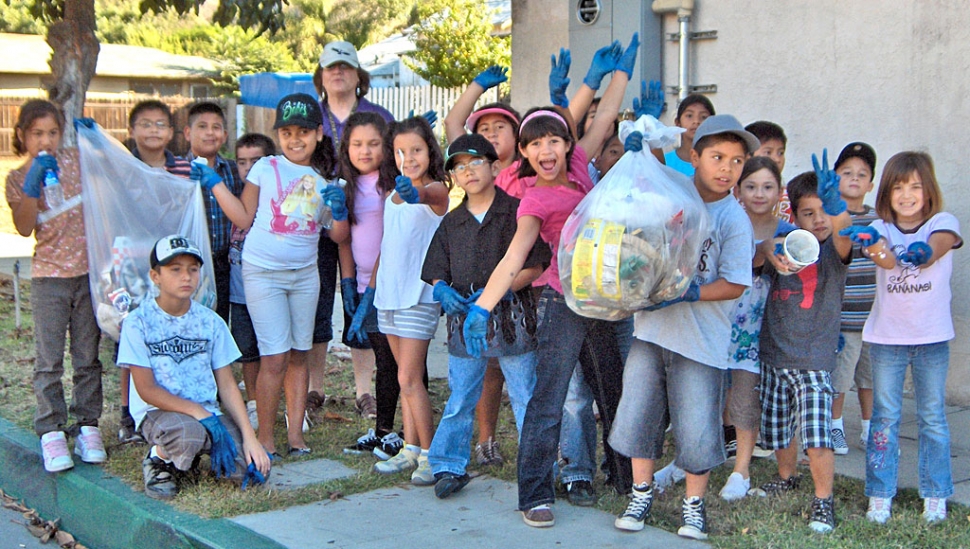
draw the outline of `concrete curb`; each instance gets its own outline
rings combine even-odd
[[[285,546],[225,519],[205,519],[177,511],[165,504],[133,491],[118,479],[107,474],[99,467],[77,461],[74,470],[52,475],[44,470],[37,437],[0,417],[0,487],[10,494],[23,500],[47,520],[60,519],[61,526],[85,545],[100,549],[219,548],[278,549]]]

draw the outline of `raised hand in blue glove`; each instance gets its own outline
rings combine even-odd
[[[857,226],[853,225],[845,228],[839,231],[839,235],[847,237],[854,243],[866,247],[870,246],[878,242],[881,237],[880,233],[875,228],[868,226]]]
[[[96,121],[92,118],[84,117],[79,118],[75,118],[74,123],[75,129],[82,127],[90,129],[94,129],[96,126]]]
[[[486,90],[505,82],[508,80],[507,74],[508,68],[497,65],[493,65],[482,72],[473,79],[473,82],[479,85]]]
[[[402,175],[398,175],[395,179],[396,184],[395,189],[404,201],[410,204],[415,204],[419,202],[420,196],[418,189],[414,187],[413,183],[409,177]]]
[[[558,63],[555,55],[551,55],[551,64],[552,66],[549,77],[549,85],[550,97],[552,104],[564,108],[568,108],[569,102],[566,91],[570,82],[568,75],[571,63],[571,54],[569,49],[564,48],[560,48]]]
[[[366,318],[374,308],[373,304],[375,293],[374,288],[368,287],[361,297],[353,316],[352,322],[348,331],[349,337],[353,338],[362,343],[368,341],[368,337],[366,331],[363,326]]]
[[[321,194],[324,203],[331,208],[332,216],[334,221],[347,221],[349,213],[346,204],[346,197],[344,191],[340,186],[331,184],[322,189]]]
[[[457,291],[441,279],[433,286],[433,298],[441,304],[447,315],[459,315],[468,312],[468,305],[465,300]]]
[[[818,180],[818,196],[822,203],[823,211],[830,216],[836,216],[846,211],[847,207],[846,203],[841,197],[839,189],[839,183],[840,179],[834,170],[829,169],[827,158],[827,149],[823,149],[823,155],[821,165],[816,155],[812,155],[813,168]]]
[[[191,162],[190,179],[198,180],[203,188],[210,191],[217,185],[223,183],[223,179],[214,169],[203,163]]]
[[[35,157],[24,179],[22,189],[26,196],[37,199],[40,198],[41,190],[45,176],[48,170],[58,171],[58,164],[54,155],[48,154],[43,154]]]
[[[628,78],[632,80],[633,71],[640,45],[639,34],[635,32],[629,45],[619,58],[616,64],[616,70],[621,71],[627,74]]]
[[[250,486],[263,485],[266,480],[264,475],[256,468],[255,463],[250,462],[248,466],[241,485],[241,490],[244,491]]]
[[[463,333],[468,354],[479,359],[487,348],[486,337],[487,339],[487,329],[490,313],[481,307],[475,304],[471,304],[469,308],[463,327]]]
[[[357,292],[357,282],[355,277],[348,277],[340,279],[341,296],[344,312],[347,316],[352,317],[355,313],[358,306],[359,296]]]
[[[643,134],[637,130],[629,134],[624,143],[624,152],[639,152],[643,150]]]
[[[906,252],[901,253],[899,258],[902,262],[910,264],[917,267],[927,264],[933,256],[933,250],[926,242],[918,241],[909,245]]]
[[[684,294],[677,298],[659,303],[646,308],[644,310],[649,311],[653,311],[661,309],[680,302],[695,302],[699,300],[700,294],[700,290],[699,285],[695,282],[691,282]]]
[[[596,51],[594,55],[589,69],[583,81],[588,87],[594,90],[598,90],[603,79],[608,74],[612,73],[616,66],[616,64],[622,54],[622,47],[618,40]]]
[[[433,129],[435,127],[438,117],[436,111],[432,109],[422,114],[421,117],[425,119]]]
[[[637,120],[642,116],[647,115],[657,118],[662,114],[665,102],[665,94],[661,82],[657,80],[652,80],[649,84],[649,89],[646,81],[641,81],[641,93],[640,98],[633,98],[633,109]]]
[[[210,456],[210,465],[217,478],[223,475],[228,478],[234,472],[236,467],[235,463],[237,451],[232,437],[220,420],[218,416],[214,414],[199,421],[209,433],[211,441]]]

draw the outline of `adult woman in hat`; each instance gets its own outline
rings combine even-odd
[[[313,76],[313,82],[321,98],[321,106],[324,117],[323,132],[333,140],[334,150],[339,150],[339,144],[347,118],[355,112],[376,112],[389,123],[394,117],[388,110],[365,99],[370,86],[370,78],[368,73],[360,67],[356,50],[351,43],[343,41],[336,41],[327,43],[320,57],[318,66]]]

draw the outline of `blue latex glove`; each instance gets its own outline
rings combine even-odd
[[[649,89],[646,81],[641,81],[641,93],[640,98],[633,98],[633,110],[637,119],[645,115],[649,115],[659,119],[665,104],[665,94],[661,82],[657,80],[652,80],[649,84]]]
[[[358,305],[359,296],[357,290],[357,282],[355,277],[348,277],[340,279],[341,297],[345,314],[352,318],[355,313]]]
[[[258,470],[253,462],[250,462],[248,466],[241,485],[241,490],[245,491],[249,485],[255,486],[264,484],[266,480],[264,475]]]
[[[79,118],[75,118],[74,123],[75,129],[82,127],[90,129],[94,129],[96,126],[96,121],[92,118],[84,117]]]
[[[874,227],[864,226],[856,226],[852,225],[839,231],[839,235],[847,237],[854,243],[866,247],[870,246],[878,242],[881,237],[880,233]]]
[[[624,143],[624,152],[639,152],[643,150],[643,134],[637,130],[629,134]]]
[[[430,110],[420,115],[420,116],[426,120],[433,129],[436,124],[438,117],[436,111]],[[413,108],[409,112],[408,118],[411,118],[415,117],[415,112]]]
[[[932,248],[925,242],[919,241],[911,243],[906,252],[903,252],[899,257],[902,262],[910,264],[917,267],[924,265],[932,258],[933,252]]]
[[[493,65],[480,73],[472,81],[486,90],[505,82],[508,80],[507,74],[508,68],[497,65]]]
[[[368,287],[361,297],[353,317],[348,333],[349,337],[356,339],[362,343],[368,341],[368,337],[363,325],[366,318],[374,307],[373,304],[375,293],[374,288]]]
[[[783,243],[779,242],[775,244],[774,253],[774,255],[779,256],[784,256],[784,248]]]
[[[347,221],[349,213],[346,204],[346,198],[343,189],[337,185],[327,185],[321,192],[324,203],[331,208],[332,216],[334,221]]]
[[[615,70],[627,73],[628,79],[632,80],[634,66],[636,61],[640,43],[639,38],[639,34],[635,32],[629,45],[619,58],[616,64]]]
[[[433,288],[433,296],[435,300],[441,303],[442,307],[448,315],[456,315],[465,314],[468,309],[468,305],[465,300],[457,291],[442,280],[439,280]]]
[[[235,462],[237,451],[233,439],[220,420],[218,416],[213,414],[199,422],[207,429],[211,439],[210,460],[211,468],[218,478],[223,475],[228,478],[235,470]]]
[[[823,149],[823,155],[821,165],[819,164],[817,156],[813,153],[812,158],[813,167],[818,181],[818,194],[819,198],[822,202],[824,212],[830,216],[836,216],[846,211],[847,207],[846,203],[841,197],[839,189],[839,183],[840,179],[834,170],[829,169],[827,158],[827,149]]]
[[[475,304],[471,304],[469,308],[463,327],[463,333],[466,345],[466,351],[473,357],[480,358],[487,348],[486,340],[487,334],[487,327],[490,313],[481,307]]]
[[[616,66],[616,64],[622,54],[622,47],[618,40],[613,43],[597,50],[593,57],[590,67],[583,81],[587,86],[594,90],[598,90],[603,79],[608,74],[612,73]]]
[[[190,179],[197,180],[201,183],[200,184],[205,190],[210,191],[217,185],[223,182],[223,178],[213,169],[207,165],[194,162],[191,163]]]
[[[59,170],[57,161],[54,155],[49,154],[46,154],[35,157],[24,179],[22,189],[25,194],[32,198],[39,199],[45,176],[48,170],[53,170],[56,172]]]
[[[404,201],[410,204],[415,204],[419,202],[420,198],[418,189],[414,187],[410,178],[404,175],[400,175],[395,178],[395,189]]]
[[[564,108],[568,108],[569,102],[566,91],[570,82],[568,75],[571,63],[571,54],[569,49],[564,48],[560,48],[558,63],[555,55],[551,55],[551,64],[552,66],[549,77],[549,85],[550,97],[552,104]]]
[[[646,311],[653,311],[661,309],[680,302],[695,302],[699,300],[699,296],[700,290],[699,285],[695,282],[691,282],[684,294],[680,297],[645,308]]]
[[[484,291],[484,287],[472,293],[469,297],[464,300],[466,305],[474,304]]]

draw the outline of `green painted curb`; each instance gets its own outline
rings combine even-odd
[[[10,495],[20,498],[47,520],[60,519],[60,525],[86,546],[101,549],[212,548],[280,549],[284,547],[275,541],[230,521],[222,519],[205,519],[177,511],[165,504],[133,491],[118,479],[105,473],[102,468],[77,461],[73,470],[56,474],[48,473],[44,470],[37,437],[0,417],[0,486]]]

